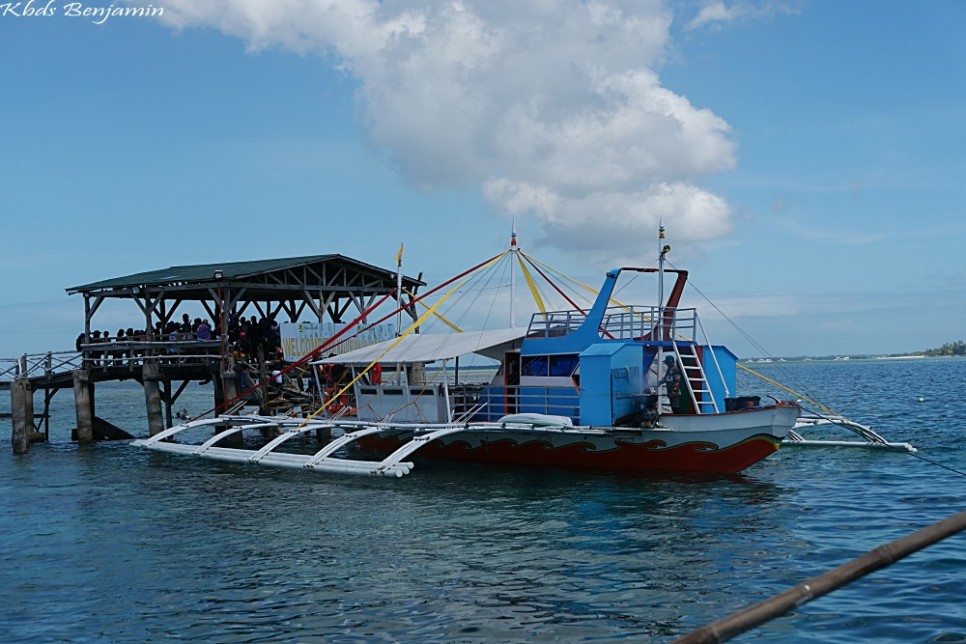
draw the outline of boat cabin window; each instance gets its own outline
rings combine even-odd
[[[524,356],[522,363],[522,376],[545,376],[570,377],[574,375],[579,366],[579,354],[561,354],[546,356]]]
[[[547,361],[547,356],[528,356],[523,358],[521,368],[521,375],[526,376],[546,376],[548,372]]]

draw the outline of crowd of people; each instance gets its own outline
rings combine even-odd
[[[236,359],[243,360],[250,362],[277,361],[282,359],[280,328],[273,315],[259,319],[253,315],[248,319],[233,315],[228,319],[227,338],[230,351]]]
[[[125,358],[144,356],[146,346],[134,347],[130,345],[152,342],[166,343],[165,352],[171,354],[195,353],[189,342],[220,342],[222,338],[219,330],[206,319],[197,317],[193,321],[186,312],[180,322],[171,321],[166,324],[159,321],[149,333],[146,329],[120,328],[113,337],[108,331],[92,330],[88,341],[84,333],[78,334],[75,344],[77,352],[86,349],[91,353],[94,364],[118,364]],[[251,363],[272,362],[281,359],[280,327],[272,315],[260,318],[253,315],[249,318],[233,315],[228,319],[226,342],[228,352],[238,360]],[[209,351],[210,347],[206,347],[197,353],[220,353]]]

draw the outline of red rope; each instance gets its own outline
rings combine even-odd
[[[541,277],[557,291],[560,295],[566,299],[569,304],[577,310],[586,315],[586,312],[581,308],[563,291],[528,257],[524,255],[524,259],[536,270]]]
[[[199,419],[213,412],[226,409],[231,404],[243,398],[256,391],[270,382],[278,375],[283,375],[317,357],[322,352],[333,346],[336,340],[364,319],[395,292],[393,289],[364,311],[344,328],[304,356],[281,370],[279,374],[271,375],[229,400],[208,410],[193,418],[189,422]],[[349,340],[387,320],[401,311],[411,307],[416,303],[448,285],[498,258],[498,254],[466,270],[413,299],[409,303],[401,305],[380,319],[360,329],[344,340]]]

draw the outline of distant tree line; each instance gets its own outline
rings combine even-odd
[[[938,348],[926,350],[925,354],[931,356],[961,356],[966,355],[966,342],[960,340],[955,342],[945,344]]]

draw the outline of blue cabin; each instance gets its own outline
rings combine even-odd
[[[616,269],[609,274],[590,312],[569,311],[534,314],[519,350],[505,353],[501,371],[480,396],[486,403],[475,419],[497,420],[506,414],[545,414],[570,417],[574,424],[596,426],[634,425],[663,413],[709,414],[725,412],[736,386],[737,357],[725,347],[697,341],[697,334],[703,334],[695,310],[676,307],[687,276],[686,271],[670,271],[679,277],[664,307],[608,306],[618,275],[625,270],[656,273],[656,269]],[[665,381],[668,368],[677,369],[678,393],[671,394]]]

